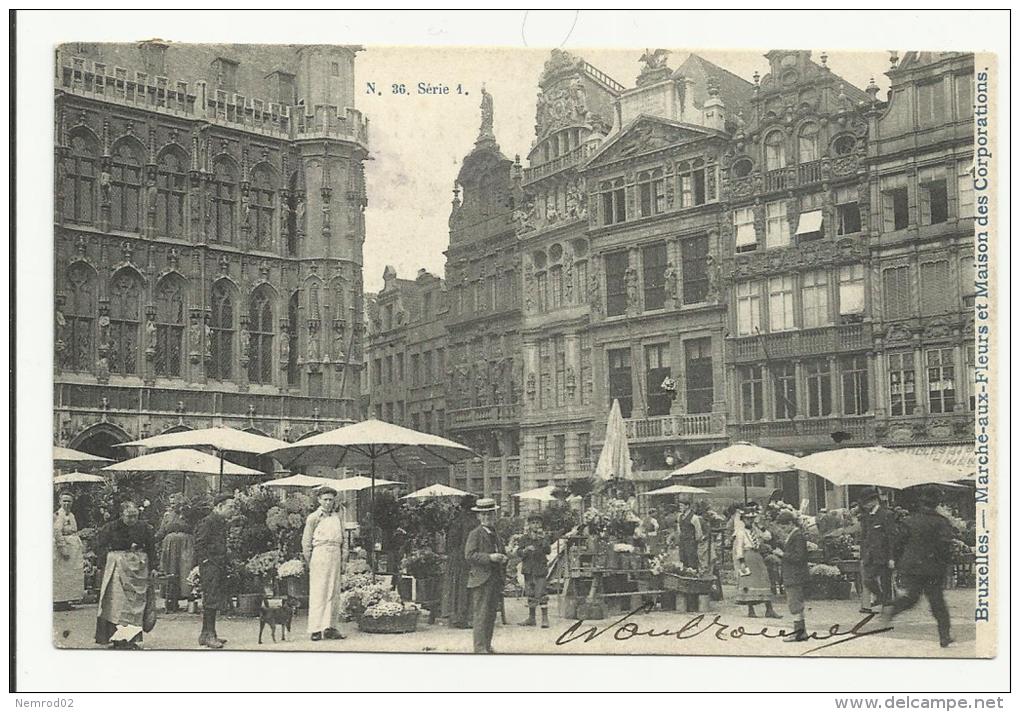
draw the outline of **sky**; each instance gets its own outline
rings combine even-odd
[[[453,184],[463,158],[470,152],[478,133],[482,84],[493,97],[495,134],[503,154],[511,159],[520,154],[523,165],[534,138],[535,101],[540,77],[549,49],[367,46],[356,58],[355,102],[370,121],[370,159],[366,164],[367,199],[363,281],[368,292],[381,290],[384,267],[394,265],[400,278],[414,279],[420,267],[443,276]],[[828,51],[828,64],[832,71],[862,89],[874,78],[883,98],[888,87],[889,53]],[[600,49],[592,50],[568,48],[571,53],[588,61],[628,88],[632,87],[641,67],[639,59],[645,50]],[[695,50],[700,56],[750,81],[755,71],[763,75],[769,71],[765,50],[727,51]],[[418,82],[448,86],[449,94],[418,94]],[[692,50],[672,48],[668,66],[676,69]],[[817,62],[822,50],[814,50],[813,57]],[[394,88],[403,83],[406,93]],[[374,94],[366,85],[373,82]]]

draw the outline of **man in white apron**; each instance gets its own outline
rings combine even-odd
[[[308,630],[313,641],[325,639],[343,639],[347,637],[338,631],[345,524],[342,506],[336,501],[337,493],[330,487],[321,487],[317,493],[319,508],[307,517],[302,539],[303,556],[308,566],[309,576],[309,597]]]

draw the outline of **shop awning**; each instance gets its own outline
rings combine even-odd
[[[801,214],[800,217],[797,230],[795,234],[800,235],[820,232],[822,228],[822,210],[813,210]]]
[[[901,447],[889,446],[893,449],[924,457],[941,463],[974,471],[976,467],[974,445],[966,444],[957,444],[955,445],[941,445]]]

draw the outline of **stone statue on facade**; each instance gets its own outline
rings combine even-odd
[[[638,278],[637,271],[633,266],[629,266],[624,275],[627,299],[627,307],[629,311],[635,311],[640,309],[638,289]]]
[[[670,299],[676,301],[678,296],[677,283],[677,271],[673,262],[669,261],[665,269],[664,276],[666,292]]]

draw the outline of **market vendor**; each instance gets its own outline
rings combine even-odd
[[[97,535],[97,560],[105,562],[99,600],[95,640],[98,644],[105,645],[111,643],[118,649],[137,648],[142,639],[143,618],[152,565],[156,561],[155,540],[152,528],[139,520],[140,509],[134,501],[127,499],[120,503],[120,518],[104,526]]]
[[[747,604],[749,617],[757,617],[755,610],[756,604],[765,603],[765,617],[776,618],[782,617],[773,609],[773,590],[771,581],[762,551],[771,535],[758,525],[757,521],[761,508],[754,502],[745,505],[737,511],[734,521],[733,548],[733,557],[737,589],[735,600],[738,604]]]
[[[679,558],[684,567],[699,571],[700,566],[698,546],[704,536],[702,521],[694,512],[693,508],[686,502],[681,501],[678,505],[677,520],[675,531],[675,540],[679,553]]]
[[[156,532],[156,539],[160,544],[159,570],[168,577],[166,593],[166,611],[171,612],[178,610],[180,598],[185,595],[186,579],[193,567],[193,541],[192,528],[185,515],[185,498],[183,493],[175,492],[170,495],[167,509]]]
[[[53,594],[54,610],[70,610],[73,602],[80,601],[84,596],[84,572],[83,545],[78,533],[78,528],[75,516],[71,510],[75,497],[69,492],[62,492],[59,497],[59,508],[54,516]]]
[[[343,508],[337,501],[337,492],[333,488],[323,486],[316,491],[319,507],[306,518],[302,539],[302,549],[309,573],[309,595],[308,630],[311,640],[342,639],[347,637],[338,630],[340,615],[341,574],[343,563],[345,520]]]

